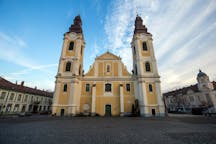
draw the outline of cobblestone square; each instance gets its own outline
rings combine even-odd
[[[216,121],[215,117],[188,117],[182,118],[178,117],[166,118],[148,118],[126,117],[59,117],[37,116],[31,116],[33,117],[10,118],[0,119],[0,143],[3,144],[64,144],[112,144],[142,144],[146,143],[151,144],[157,144],[161,143],[166,144],[197,144],[195,143],[204,144],[216,144]]]

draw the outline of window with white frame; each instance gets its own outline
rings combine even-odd
[[[90,84],[86,84],[86,92],[89,92],[90,90]]]
[[[0,98],[0,99],[4,99],[6,95],[6,92],[2,92]]]
[[[112,85],[110,83],[106,83],[108,84],[105,84],[105,92],[111,92],[112,90]]]
[[[19,94],[17,100],[17,101],[21,101],[22,96],[23,95]]]
[[[11,101],[15,100],[14,99],[14,95],[16,94],[12,93],[11,92],[9,99]]]
[[[111,71],[111,67],[109,63],[106,67],[106,72],[110,72]]]
[[[129,92],[130,92],[130,84],[128,84],[130,83],[126,84],[126,91]]]

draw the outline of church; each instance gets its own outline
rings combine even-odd
[[[152,41],[152,34],[148,32],[141,17],[137,15],[135,22],[135,27],[131,45],[131,51],[133,59],[133,68],[132,73],[128,72],[120,57],[110,52],[108,52],[96,57],[94,62],[87,73],[84,73],[83,68],[83,63],[85,48],[85,41],[82,28],[82,21],[79,15],[74,18],[74,23],[70,26],[69,31],[64,34],[62,50],[59,62],[58,71],[56,77],[52,113],[58,116],[75,116],[79,115],[96,116],[94,115],[103,116],[126,116],[134,114],[138,116],[148,117],[153,116],[165,116],[164,108],[164,104],[162,99],[160,83],[160,75],[159,77]]]

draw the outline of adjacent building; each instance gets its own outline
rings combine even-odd
[[[163,96],[168,112],[179,111],[183,111],[183,112],[188,110],[190,112],[192,108],[206,108],[213,107],[215,110],[216,106],[216,83],[215,81],[211,82],[208,75],[200,70],[198,74],[197,75],[197,84],[186,87],[176,90],[168,92],[163,94]]]
[[[51,109],[53,94],[52,92],[42,91],[44,90],[39,90],[35,87],[36,88],[32,88],[24,86],[24,82],[23,82],[19,85],[20,84],[15,84],[1,77],[0,78],[0,113],[3,114],[18,114],[22,112],[36,112],[34,113],[41,112],[47,112],[51,110]]]
[[[157,68],[152,41],[153,41],[152,36],[147,30],[141,17],[137,15],[135,22],[135,27],[131,45],[131,51],[133,59],[133,69],[132,73],[128,72],[120,57],[108,51],[101,55],[95,58],[95,62],[90,67],[88,72],[84,74],[83,67],[83,63],[85,47],[85,41],[82,28],[81,16],[76,16],[73,23],[69,29],[69,31],[64,34],[64,38],[61,55],[60,57],[58,71],[56,78],[52,113],[59,116],[61,115],[74,116],[81,113],[94,116],[94,115],[107,116],[122,116],[134,112],[139,114],[142,116],[164,116],[164,105],[162,98],[160,84],[160,79]]]

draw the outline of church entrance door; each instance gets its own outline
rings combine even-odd
[[[63,116],[64,116],[64,109],[61,109],[60,115]]]
[[[111,116],[111,105],[107,104],[105,107],[105,116]]]

